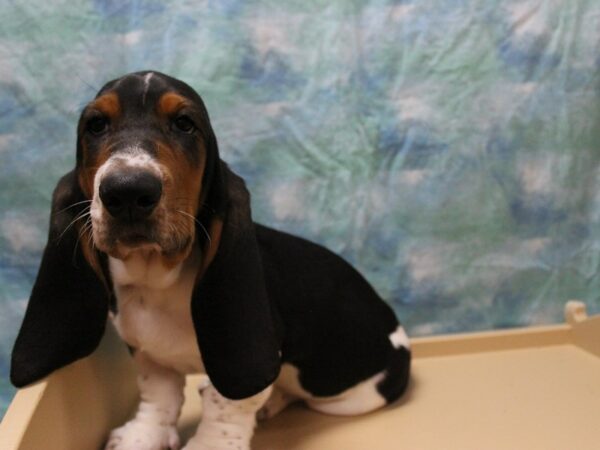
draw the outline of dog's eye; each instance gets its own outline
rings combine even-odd
[[[192,133],[196,128],[194,123],[189,116],[181,115],[176,118],[173,122],[174,127],[178,131],[186,133]]]
[[[95,117],[87,122],[86,128],[91,134],[98,135],[104,133],[108,128],[109,122],[107,118],[103,117]]]

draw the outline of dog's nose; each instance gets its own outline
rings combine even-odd
[[[100,198],[106,209],[114,218],[131,222],[143,219],[149,216],[158,204],[162,194],[162,184],[160,179],[151,173],[147,172],[133,171],[120,171],[106,175],[99,186],[99,192]]]

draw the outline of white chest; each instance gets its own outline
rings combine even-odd
[[[197,272],[197,259],[193,256],[183,263],[171,269],[165,268],[161,259],[154,253],[144,253],[133,254],[125,261],[109,258],[109,265],[117,302],[117,314],[112,316],[113,322],[122,339],[130,345],[143,352],[157,363],[185,374],[204,371],[191,316],[191,297]]]

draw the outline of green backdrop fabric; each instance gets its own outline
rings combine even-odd
[[[600,3],[593,0],[362,0],[246,1],[242,0],[168,1],[140,0],[30,0],[0,2],[0,53],[0,415],[13,393],[7,381],[9,357],[45,243],[51,191],[59,177],[74,166],[75,127],[79,111],[103,83],[130,71],[154,68],[182,79],[197,89],[207,102],[224,159],[246,179],[253,195],[254,219],[325,244],[355,265],[399,314],[412,336],[561,322],[563,303],[571,297],[586,301],[592,312],[600,312],[598,265],[600,260]]]

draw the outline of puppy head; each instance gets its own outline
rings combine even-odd
[[[262,270],[259,247],[251,214],[249,194],[242,179],[233,173],[219,157],[217,144],[202,100],[190,87],[179,81],[155,72],[143,72],[128,75],[107,84],[84,110],[79,123],[76,168],[62,177],[54,191],[48,241],[21,328],[14,347],[11,365],[11,381],[20,387],[40,379],[56,369],[88,355],[97,348],[104,332],[111,294],[107,276],[106,254],[125,260],[135,250],[159,252],[166,267],[184,259],[195,246],[203,250],[202,262],[191,297],[191,315],[206,371],[219,392],[231,399],[247,398],[265,389],[278,376],[280,365],[280,342],[276,332]],[[89,222],[81,223],[89,215]]]
[[[173,262],[181,261],[188,255],[196,236],[197,217],[209,194],[210,184],[214,182],[219,160],[217,145],[205,106],[196,92],[183,82],[156,72],[142,72],[127,75],[106,84],[82,112],[78,127],[77,156],[77,179],[84,196],[91,201],[90,213],[93,242],[97,249],[114,257],[124,259],[134,249],[148,249],[157,251]]]

